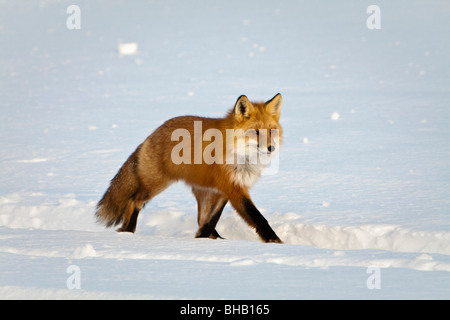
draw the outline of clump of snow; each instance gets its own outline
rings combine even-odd
[[[138,48],[138,44],[135,42],[131,42],[127,43],[119,43],[118,46],[118,50],[120,55],[133,55],[137,54]]]
[[[74,258],[72,259],[83,259],[89,257],[96,257],[97,255],[97,253],[92,245],[92,244],[89,243],[84,246],[76,248],[72,257]]]

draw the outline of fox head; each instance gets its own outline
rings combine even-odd
[[[245,143],[246,151],[251,154],[252,150],[260,154],[269,155],[278,151],[281,141],[282,129],[279,123],[280,114],[282,103],[282,98],[279,93],[267,102],[250,102],[245,95],[240,96],[235,103],[234,109],[230,112],[234,120],[234,130],[242,132],[237,139]]]

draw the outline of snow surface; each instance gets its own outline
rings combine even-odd
[[[450,299],[450,58],[450,5],[444,1],[375,1],[381,10],[381,30],[369,30],[366,25],[368,1],[89,1],[75,1],[80,8],[81,30],[66,28],[68,1],[47,0],[0,1],[0,147],[0,299],[66,299],[123,298],[178,299],[297,299],[306,298],[383,299]],[[268,99],[278,92],[283,93],[282,123],[285,135],[277,174],[263,176],[251,191],[253,199],[285,244],[263,244],[228,205],[216,229],[226,240],[193,239],[196,229],[196,203],[188,188],[181,184],[175,185],[149,203],[139,217],[136,234],[119,234],[96,224],[93,211],[111,179],[132,151],[162,122],[174,116],[189,114],[221,117],[242,93],[253,99]],[[134,44],[128,55],[121,53],[120,44]],[[80,289],[69,289],[76,275]],[[80,273],[72,273],[69,266],[77,266]],[[370,289],[375,281],[381,289]]]

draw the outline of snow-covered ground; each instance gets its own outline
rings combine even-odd
[[[381,298],[450,299],[450,41],[450,4],[444,1],[220,1],[89,1],[25,0],[21,1],[0,1],[0,174],[0,298],[85,298],[220,299]],[[252,198],[285,244],[263,244],[228,205],[216,229],[226,240],[194,239],[196,228],[196,201],[184,184],[175,185],[149,203],[140,216],[135,234],[120,234],[96,224],[93,211],[111,179],[131,152],[162,122],[174,116],[188,114],[223,116],[241,93],[258,100],[268,99],[278,92],[283,93],[282,123],[285,135],[277,174],[264,176],[252,190]],[[381,9],[381,30],[367,28],[367,8],[374,3]],[[80,8],[80,29],[67,28],[67,8],[74,3]]]

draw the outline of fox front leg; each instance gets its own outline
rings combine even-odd
[[[230,201],[232,205],[238,213],[249,225],[249,226],[254,228],[261,239],[263,241],[267,243],[283,243],[272,229],[267,221],[259,211],[253,203],[249,196],[244,193],[245,192],[239,193],[233,192],[230,197]]]

